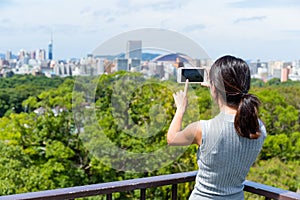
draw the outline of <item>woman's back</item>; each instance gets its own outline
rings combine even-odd
[[[197,160],[199,167],[198,175],[197,175],[195,188],[190,198],[191,199],[203,199],[207,196],[207,199],[243,199],[243,183],[248,172],[251,166],[257,157],[262,147],[266,134],[265,128],[260,121],[261,137],[255,140],[239,136],[236,132],[234,125],[234,119],[235,115],[227,114],[222,112],[217,116],[210,120],[204,120],[200,121],[202,129],[202,143],[198,150],[197,156]]]

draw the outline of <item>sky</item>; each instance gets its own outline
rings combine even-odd
[[[113,37],[133,30],[145,28],[159,28],[174,31],[187,37],[194,41],[204,49],[211,58],[215,59],[225,54],[231,54],[246,59],[258,59],[266,61],[273,60],[289,61],[294,60],[300,60],[300,0],[175,0],[62,0],[0,0],[0,54],[10,50],[16,55],[21,48],[30,51],[41,49],[46,49],[53,32],[53,55],[55,59],[81,58],[94,51],[97,47]]]

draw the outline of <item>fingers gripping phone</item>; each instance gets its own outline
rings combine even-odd
[[[187,78],[189,81],[189,83],[199,83],[206,82],[207,80],[207,74],[205,69],[203,68],[197,68],[193,67],[193,68],[186,67],[182,67],[177,69],[177,82],[180,83],[185,83]]]

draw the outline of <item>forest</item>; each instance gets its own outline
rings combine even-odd
[[[196,155],[197,147],[193,145],[183,148],[168,147],[166,140],[166,133],[176,109],[173,99],[172,94],[184,87],[173,80],[163,81],[153,78],[144,78],[141,74],[121,71],[113,74],[105,74],[98,77],[85,77],[49,78],[41,76],[22,75],[15,75],[9,78],[0,78],[0,195],[6,195],[76,186],[114,181],[197,170]],[[259,116],[266,125],[268,134],[259,157],[253,165],[247,177],[249,180],[292,191],[300,191],[300,82],[290,81],[281,83],[279,79],[274,78],[266,82],[253,78],[250,92],[258,96],[261,101]],[[184,118],[183,126],[193,121],[210,118],[217,114],[217,109],[215,104],[212,100],[208,89],[195,84],[190,84],[188,97],[189,101],[187,112]],[[148,199],[168,199],[171,194],[171,186],[147,189],[146,194]],[[179,184],[178,189],[179,199],[187,199],[193,187],[194,183]],[[113,199],[139,199],[139,191],[128,191],[130,192],[113,194]],[[246,193],[246,199],[260,199],[252,194]],[[104,195],[85,199],[105,199]]]

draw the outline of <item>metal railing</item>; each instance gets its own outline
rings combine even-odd
[[[158,187],[168,185],[172,185],[172,200],[177,200],[177,185],[181,183],[191,182],[194,181],[197,173],[197,171],[191,171],[193,172],[175,173],[177,174],[163,175],[150,177],[133,179],[113,182],[74,187],[43,191],[19,194],[4,196],[0,197],[0,200],[15,200],[19,199],[30,200],[37,200],[35,199],[44,200],[49,200],[53,199],[57,200],[68,199],[73,199],[83,197],[87,197],[101,195],[106,195],[107,200],[112,200],[112,194],[118,192],[123,192],[135,190],[140,190],[140,200],[146,200],[146,189],[149,188]],[[245,181],[244,186],[245,184],[244,191],[249,192],[263,196],[267,199],[292,200],[300,199],[300,194],[293,192],[250,181]]]

